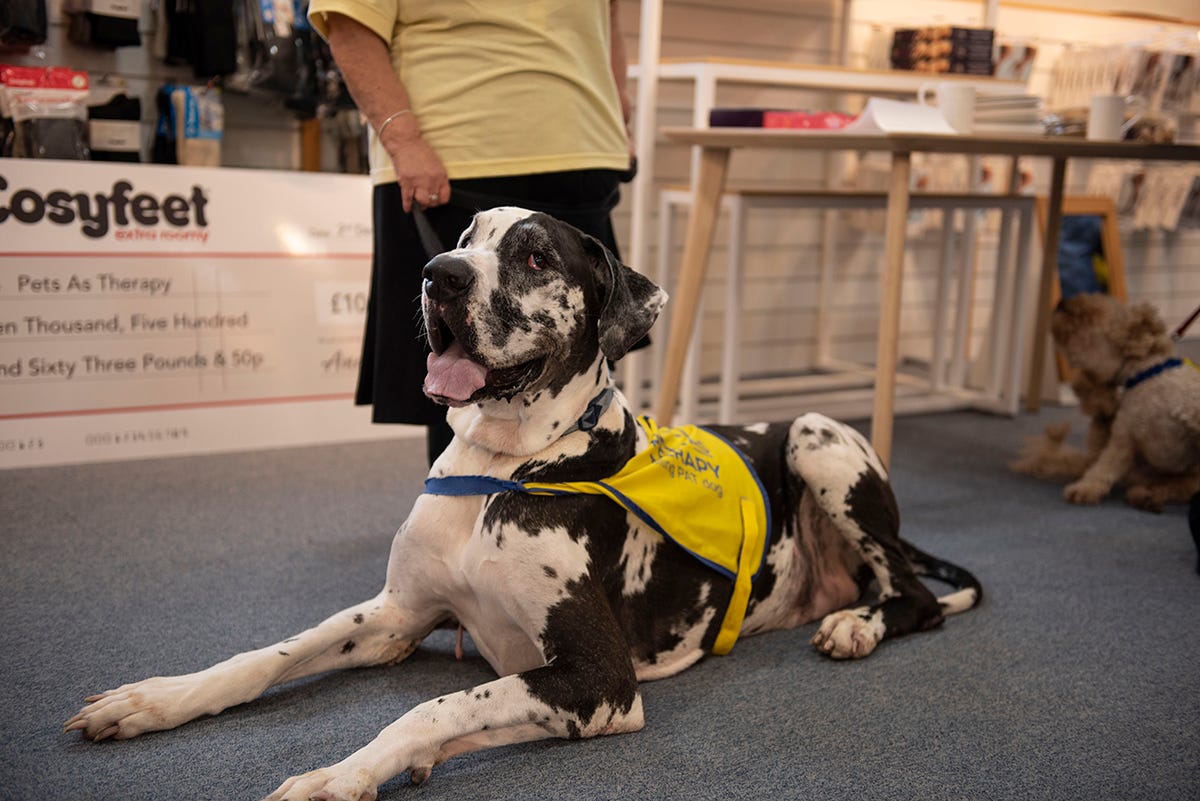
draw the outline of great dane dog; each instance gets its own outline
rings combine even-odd
[[[668,535],[681,520],[661,521],[613,501],[619,493],[524,492],[527,484],[584,482],[598,487],[655,442],[615,388],[609,366],[649,331],[667,297],[659,287],[621,263],[594,239],[544,214],[506,207],[478,213],[453,250],[436,257],[425,267],[423,297],[426,330],[432,347],[425,392],[446,405],[456,437],[430,470],[433,482],[465,475],[483,481],[482,487],[425,492],[395,536],[382,592],[291,638],[187,675],[149,678],[92,696],[65,727],[96,741],[167,729],[255,698],[274,685],[336,669],[401,662],[438,626],[463,626],[500,678],[421,703],[339,763],[287,779],[269,799],[374,799],[379,785],[407,770],[416,783],[449,757],[484,748],[550,737],[575,738],[639,730],[644,726],[639,681],[672,676],[717,649],[721,637],[753,634],[822,620],[811,644],[833,659],[864,658],[885,638],[931,628],[980,602],[981,586],[969,572],[921,552],[898,537],[898,512],[884,466],[859,432],[818,414],[806,414],[790,422],[711,429],[740,453],[767,501],[762,557],[733,554],[757,574],[743,585],[741,569],[722,572]],[[924,575],[950,584],[951,593],[939,599],[920,581]],[[722,468],[683,453],[684,461],[716,475]]]

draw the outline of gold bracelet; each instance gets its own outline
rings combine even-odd
[[[381,124],[377,130],[377,137],[381,139],[384,131],[389,124],[394,120],[399,117],[406,114],[412,114],[411,109],[402,109],[388,116]]]

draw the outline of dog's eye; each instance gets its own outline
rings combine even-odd
[[[527,263],[530,268],[536,270],[540,270],[544,266],[545,258],[540,252],[534,252],[529,255]]]

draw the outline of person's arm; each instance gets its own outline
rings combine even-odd
[[[635,155],[635,141],[631,130],[632,102],[629,94],[627,77],[628,69],[627,55],[619,19],[618,0],[609,0],[610,24],[610,63],[620,102],[623,120],[625,124],[631,157]]]
[[[342,14],[330,13],[327,17],[328,41],[335,60],[358,108],[377,132],[390,116],[403,110],[410,110],[395,117],[385,126],[380,140],[391,158],[401,190],[404,211],[410,211],[414,200],[424,208],[444,204],[450,198],[450,187],[445,167],[438,156],[422,137],[419,121],[412,112],[407,91],[394,72],[387,43],[367,27]]]

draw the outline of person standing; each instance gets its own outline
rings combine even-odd
[[[308,19],[328,43],[356,104],[370,124],[369,160],[373,191],[374,255],[356,403],[371,406],[373,422],[426,425],[430,464],[453,438],[442,408],[422,394],[428,348],[421,330],[420,297],[423,265],[434,255],[423,246],[414,213],[423,215],[445,250],[453,247],[475,211],[501,205],[519,206],[553,215],[591,235],[618,254],[610,213],[619,198],[619,181],[631,171],[630,104],[626,81],[626,56],[613,0],[311,0]]]

